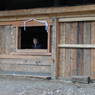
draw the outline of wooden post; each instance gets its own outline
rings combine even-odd
[[[56,79],[57,75],[57,18],[55,16],[52,20],[53,24],[52,29],[52,58],[53,62],[52,66],[51,70],[52,68],[52,79]]]

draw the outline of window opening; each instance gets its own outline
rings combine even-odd
[[[47,49],[48,47],[48,33],[45,29],[45,26],[26,26],[26,30],[24,32],[24,27],[19,27],[18,36],[18,49]]]

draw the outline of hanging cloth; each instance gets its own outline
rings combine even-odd
[[[26,23],[32,21],[33,20],[40,23],[45,24],[45,29],[48,33],[48,22],[44,20],[38,20],[34,18],[30,18],[32,19],[29,19],[25,21],[24,22],[24,32],[26,29]]]

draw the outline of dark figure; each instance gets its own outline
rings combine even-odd
[[[37,38],[33,38],[33,42],[32,49],[42,49],[42,45],[40,44],[39,43]]]

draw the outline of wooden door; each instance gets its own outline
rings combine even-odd
[[[60,43],[58,47],[59,47],[59,54],[60,58],[59,62],[60,70],[60,76],[63,77],[70,77],[76,75],[85,75],[90,76],[94,78],[95,78],[95,49],[95,22],[91,22],[83,21],[81,22],[65,22],[60,24]]]

